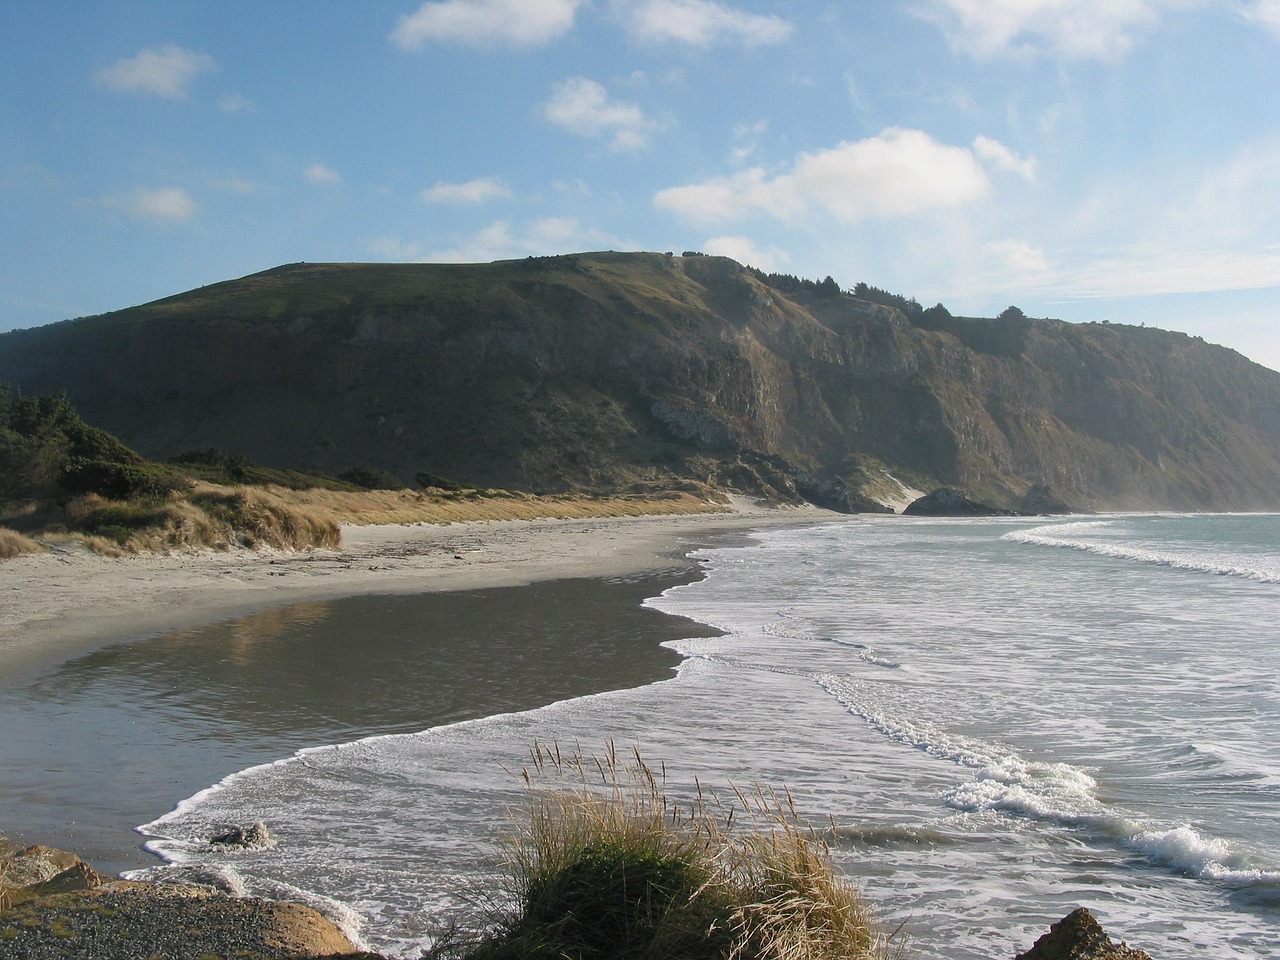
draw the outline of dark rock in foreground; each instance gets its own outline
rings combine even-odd
[[[939,488],[914,501],[903,510],[904,515],[963,517],[992,516],[1018,516],[1017,512],[996,507],[967,498],[961,491],[948,488]]]
[[[1087,908],[1081,907],[1051,926],[1050,931],[1041,937],[1031,949],[1019,955],[1014,960],[1152,960],[1147,953],[1121,944],[1116,946]]]
[[[43,846],[23,850],[11,859],[8,883],[0,892],[0,955],[7,960],[131,960],[155,957],[183,960],[205,957],[252,957],[261,960],[294,960],[315,956],[362,957],[338,927],[312,908],[300,904],[228,896],[207,887],[133,882],[104,878],[75,855]]]

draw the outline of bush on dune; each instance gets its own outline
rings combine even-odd
[[[538,958],[669,960],[880,960],[890,955],[887,940],[876,932],[867,906],[854,886],[836,872],[823,839],[798,819],[789,799],[762,791],[750,796],[735,790],[733,808],[702,795],[685,807],[668,799],[663,781],[637,754],[622,763],[611,745],[602,760],[534,745],[532,771],[525,770],[529,808],[520,812],[515,835],[504,847],[508,875],[505,906],[492,914],[490,932],[474,943],[438,949],[437,953],[475,960]],[[575,785],[543,788],[544,779],[563,780],[568,775]]]

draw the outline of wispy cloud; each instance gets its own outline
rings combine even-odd
[[[673,41],[699,47],[708,47],[719,42],[737,42],[750,46],[778,43],[787,39],[792,34],[792,24],[776,15],[761,15],[734,9],[712,0],[642,0],[629,11],[627,22],[629,31],[639,39],[657,42]]]
[[[617,249],[626,248],[628,244],[570,218],[551,217],[529,221],[515,226],[507,220],[495,221],[456,246],[432,251],[424,258],[434,262],[484,262],[528,256],[563,254],[567,251],[607,247]]]
[[[453,42],[476,46],[532,47],[545,44],[569,32],[573,27],[577,10],[585,0],[444,0],[423,4],[416,12],[402,17],[390,36],[391,42],[404,49],[417,49],[431,42]]]
[[[1198,0],[991,0],[925,0],[918,10],[924,17],[938,24],[946,33],[954,48],[981,59],[1009,53],[1048,53],[1074,59],[1101,58],[1111,60],[1129,51],[1137,34],[1154,26],[1164,12],[1193,6]]]
[[[796,222],[817,212],[847,224],[875,218],[891,218],[963,206],[988,194],[991,185],[972,150],[940,143],[920,130],[889,128],[873,138],[843,143],[831,149],[799,155],[790,171],[771,176],[761,167],[753,167],[733,175],[660,191],[653,200],[657,207],[697,222],[715,223],[735,221],[754,213],[762,213],[781,221]]]
[[[118,92],[152,95],[174,100],[187,100],[189,86],[198,75],[216,70],[217,64],[213,57],[170,44],[156,49],[144,49],[133,57],[119,60],[111,66],[100,69],[94,76],[95,83],[101,87]]]
[[[342,175],[332,168],[320,162],[316,162],[307,167],[303,172],[305,179],[314,184],[321,185],[337,185],[343,182]]]
[[[976,155],[982,159],[994,163],[999,169],[1017,174],[1030,182],[1035,180],[1038,163],[1035,158],[1023,158],[1003,144],[984,135],[980,135],[974,139],[973,148]]]
[[[638,149],[646,145],[649,133],[657,126],[647,118],[639,106],[611,100],[605,87],[595,81],[581,77],[575,77],[554,84],[552,97],[544,107],[545,116],[555,125],[579,136],[606,141],[612,150],[621,151]]]
[[[420,192],[419,196],[425,202],[432,204],[478,204],[489,200],[510,198],[513,194],[510,188],[503,182],[495,178],[479,178],[463,183],[448,183],[440,182]]]
[[[1259,24],[1268,29],[1280,39],[1280,0],[1252,0],[1252,2],[1244,2],[1239,5],[1240,12],[1246,19]]]
[[[252,112],[256,110],[256,103],[237,93],[228,93],[221,96],[218,101],[219,110],[230,113]]]
[[[177,187],[162,187],[158,188],[138,188],[127,194],[103,197],[100,202],[103,206],[155,224],[166,225],[185,223],[194,218],[199,210],[198,204],[185,189]]]
[[[763,249],[750,238],[743,236],[720,236],[707,239],[702,246],[702,251],[709,254],[728,257],[742,263],[767,272],[778,272],[791,258],[782,250],[773,244]]]

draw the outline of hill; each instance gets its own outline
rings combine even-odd
[[[339,474],[354,468],[391,472],[407,482],[423,473],[468,485],[542,492],[615,492],[697,481],[860,510],[903,495],[899,481],[920,488],[949,485],[1002,507],[1048,496],[1080,509],[1248,510],[1280,507],[1280,374],[1196,338],[1151,328],[1030,319],[1013,309],[992,320],[954,317],[860,285],[852,291],[759,273],[722,257],[592,253],[474,265],[384,264],[292,264],[118,312],[0,335],[0,376],[30,393],[67,392],[85,417],[157,460],[195,449],[221,448],[273,466]]]

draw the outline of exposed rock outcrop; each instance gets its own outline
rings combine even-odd
[[[1050,927],[1050,931],[1039,938],[1031,949],[1017,956],[1014,960],[1153,960],[1143,951],[1113,942],[1087,908],[1080,907]]]
[[[314,956],[363,956],[336,925],[312,908],[301,904],[229,896],[207,887],[145,883],[105,878],[75,855],[43,846],[25,849],[7,861],[6,891],[12,903],[0,910],[0,929],[4,932],[0,954],[34,960],[108,960],[159,956],[176,958],[253,956],[266,960],[294,960]]]
[[[960,491],[948,488],[938,488],[909,504],[902,512],[906,515],[952,517],[1017,516],[1017,511],[1000,508],[970,499]]]
[[[270,849],[276,846],[276,841],[263,822],[259,821],[248,827],[236,826],[212,838],[211,843],[218,846],[242,848],[252,850],[263,850]]]

